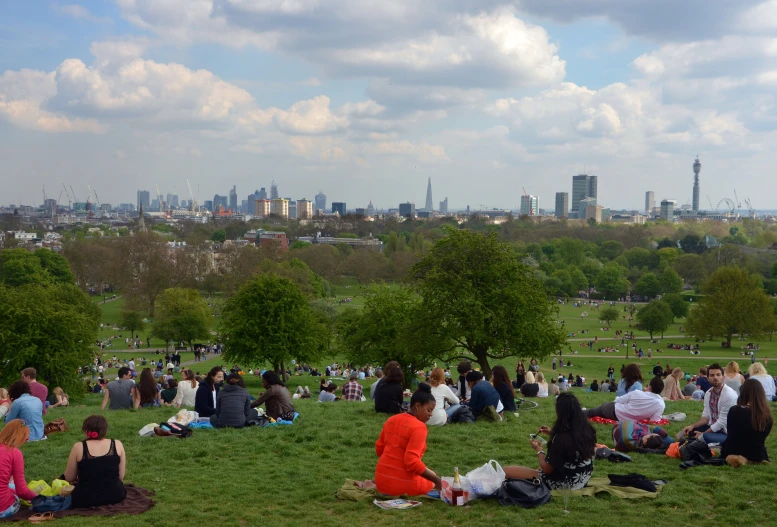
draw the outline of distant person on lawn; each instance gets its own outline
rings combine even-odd
[[[770,433],[773,425],[773,417],[762,386],[756,379],[748,379],[741,385],[737,404],[731,407],[728,414],[728,436],[721,449],[721,456],[729,465],[737,467],[747,463],[755,463],[768,462],[769,458],[765,446],[766,439]]]
[[[350,373],[349,382],[345,383],[342,389],[342,400],[347,401],[352,401],[361,402],[363,394],[363,389],[358,380],[361,374],[355,370]]]
[[[737,403],[737,392],[724,384],[724,374],[722,366],[716,363],[711,365],[707,368],[707,377],[712,387],[704,394],[704,409],[701,417],[696,423],[686,426],[678,435],[678,440],[684,437],[697,437],[708,444],[713,443],[725,443],[727,436],[727,421],[730,408]]]
[[[382,380],[383,376],[383,371],[380,369],[375,372],[375,376],[377,380],[376,382],[371,384],[370,389],[370,399],[374,401],[375,399],[375,395],[377,388]]]
[[[42,415],[46,415],[47,412],[46,407],[46,403],[48,396],[48,387],[36,381],[37,375],[36,369],[31,367],[21,370],[21,380],[30,386],[30,394],[40,400],[42,404]]]
[[[335,394],[337,387],[334,383],[330,383],[323,387],[319,395],[318,402],[334,402],[340,400]]]
[[[558,396],[555,404],[557,420],[552,429],[547,426],[542,426],[538,433],[548,434],[550,438],[547,445],[548,451],[546,455],[541,443],[532,439],[530,445],[537,453],[539,470],[520,466],[508,466],[503,468],[507,478],[532,480],[537,477],[548,489],[566,489],[577,490],[584,487],[589,481],[593,471],[593,460],[595,456],[596,433],[584,414],[576,397],[569,393],[563,393]]]
[[[596,408],[583,411],[587,417],[598,417],[618,421],[639,421],[643,420],[656,421],[661,420],[665,407],[664,401],[660,395],[664,387],[664,381],[659,377],[654,377],[650,382],[648,391],[635,390],[617,397],[614,402],[608,402]]]
[[[211,369],[203,380],[199,384],[195,397],[195,411],[198,412],[199,417],[209,417],[215,413],[217,396],[224,379],[224,373],[220,367],[216,366]]]
[[[121,367],[118,371],[118,379],[107,384],[104,391],[104,396],[100,411],[104,410],[110,400],[110,410],[131,409],[133,404],[132,393],[135,385],[134,381],[130,380],[131,370],[127,367]]]
[[[415,496],[425,495],[433,489],[441,490],[441,478],[423,464],[422,458],[426,450],[426,441],[428,432],[426,424],[434,413],[436,403],[429,384],[421,383],[411,398],[409,412],[393,416],[386,420],[375,446],[379,459],[375,472],[375,482],[377,491],[383,494],[394,496],[404,495]]]
[[[8,389],[9,396],[12,402],[9,410],[5,417],[5,422],[8,423],[15,419],[20,419],[30,428],[29,441],[37,441],[45,438],[44,431],[44,425],[42,415],[42,405],[39,399],[31,395],[30,390],[30,385],[22,381],[16,381]]]
[[[618,385],[616,393],[618,397],[632,391],[641,391],[643,388],[643,379],[639,365],[632,363],[625,366],[622,371],[622,378]]]
[[[384,377],[376,391],[375,398],[375,411],[378,413],[397,414],[403,412],[403,402],[404,402],[402,385],[404,381],[404,375],[401,368],[398,363],[384,370]]]
[[[295,408],[292,403],[290,394],[277,374],[273,371],[265,371],[262,375],[262,383],[266,391],[262,394],[251,404],[251,408],[256,408],[265,403],[267,416],[276,420],[281,419],[287,421],[294,421]]]

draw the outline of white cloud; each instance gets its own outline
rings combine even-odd
[[[302,85],[307,86],[318,87],[322,85],[323,83],[318,78],[314,77],[311,77],[301,82]]]
[[[94,15],[84,6],[77,4],[68,4],[64,5],[52,4],[53,9],[58,12],[74,18],[101,24],[113,22],[110,18],[104,17],[99,17]]]

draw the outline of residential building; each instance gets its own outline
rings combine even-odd
[[[667,221],[672,222],[674,221],[674,209],[677,203],[676,200],[665,199],[661,201],[660,208],[660,218]]]
[[[521,196],[520,201],[520,216],[535,216],[539,214],[538,196],[535,196],[526,194]]]
[[[333,202],[332,205],[331,210],[333,214],[338,213],[341,217],[346,215],[346,211],[347,211],[345,202]]]
[[[298,219],[311,219],[313,216],[313,202],[306,199],[302,199],[297,201],[296,206]]]
[[[254,215],[260,218],[268,217],[271,213],[271,204],[270,200],[264,199],[258,199],[254,202],[255,204]]]
[[[652,211],[655,206],[655,201],[654,192],[652,191],[647,191],[645,195],[645,211],[648,212]]]
[[[598,180],[597,176],[583,174],[573,176],[572,197],[572,211],[580,213],[581,212],[580,201],[586,198],[597,198],[598,190]]]
[[[568,217],[569,205],[569,193],[565,192],[557,192],[555,196],[555,217],[559,218]]]
[[[271,209],[273,214],[282,218],[289,218],[289,200],[282,198],[278,198],[271,200]]]
[[[406,218],[414,218],[416,215],[415,204],[410,202],[404,203],[399,203],[399,215]]]
[[[602,219],[603,208],[601,205],[595,204],[590,204],[585,207],[583,219],[587,221],[592,218],[598,223],[601,223]]]
[[[250,230],[244,234],[243,239],[258,246],[263,247],[275,248],[278,250],[287,251],[289,248],[289,241],[285,232],[281,232],[260,230]]]
[[[147,209],[151,206],[150,197],[150,192],[146,190],[137,190],[137,208],[140,208],[141,204]]]

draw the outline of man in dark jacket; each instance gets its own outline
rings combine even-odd
[[[241,379],[239,373],[233,373],[227,376],[225,386],[219,392],[217,396],[216,406],[214,414],[210,416],[210,422],[215,428],[230,427],[239,428],[245,426],[247,420],[258,417],[257,411],[250,408],[251,401],[247,391],[239,385]]]
[[[466,381],[470,388],[470,399],[468,404],[473,413],[476,417],[480,416],[487,407],[491,406],[496,411],[501,401],[499,394],[493,386],[489,382],[485,381],[481,372],[473,370],[466,373]]]

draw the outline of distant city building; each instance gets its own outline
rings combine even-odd
[[[660,218],[668,221],[673,222],[674,209],[677,203],[675,200],[665,199],[661,201],[660,208]]]
[[[425,211],[430,212],[434,211],[433,207],[432,188],[431,183],[431,179],[429,176],[428,181],[426,197],[425,206]]]
[[[372,203],[370,200],[366,212],[368,216],[374,216],[375,212],[375,208]]]
[[[233,186],[229,193],[229,209],[233,212],[238,212],[238,199],[236,190],[236,186]]]
[[[301,199],[303,200],[298,200],[296,204],[297,216],[298,219],[311,219],[313,216],[313,202],[306,199]]]
[[[565,192],[557,192],[555,196],[555,217],[559,218],[568,217],[569,205],[569,193]]]
[[[356,208],[355,210],[355,214],[359,216],[366,216],[366,209],[364,208]]]
[[[645,211],[648,212],[652,211],[655,206],[655,199],[654,192],[652,191],[647,191],[645,195]]]
[[[443,214],[447,214],[448,212],[448,200],[447,196],[444,200],[439,202],[439,212]]]
[[[522,195],[520,198],[520,216],[535,216],[539,214],[539,210],[538,197],[531,195]]]
[[[263,187],[258,191],[257,191],[255,195],[257,200],[258,199],[265,200],[269,198],[266,191],[264,187]]]
[[[572,197],[572,211],[577,212],[581,212],[580,205],[581,200],[588,198],[597,198],[598,187],[597,176],[591,176],[584,174],[573,176]]]
[[[321,191],[315,195],[314,200],[314,207],[316,211],[324,211],[328,209],[326,205],[327,201],[326,195]]]
[[[213,200],[213,211],[218,211],[221,207],[226,211],[229,207],[229,202],[227,196],[222,196],[215,194]]]
[[[302,236],[298,238],[299,241],[303,241],[314,244],[338,245],[343,244],[355,247],[363,247],[378,250],[382,250],[384,244],[379,239],[371,237],[367,238],[337,238],[322,236],[319,231],[315,236]]]
[[[333,214],[336,213],[340,215],[341,217],[346,215],[347,211],[345,202],[333,202],[332,205],[331,210]]]
[[[282,218],[289,218],[289,201],[283,198],[279,198],[271,200],[271,204],[272,214],[273,214]]]
[[[205,200],[203,204],[203,208],[208,211],[213,211],[213,201],[211,200]]]
[[[151,209],[157,211],[155,210],[159,210],[160,206],[160,204],[159,200],[155,198],[155,199],[152,200],[151,205]],[[86,210],[86,204],[84,204],[84,209],[82,210]]]
[[[276,185],[274,181],[273,181],[271,185],[271,194],[270,199],[273,200],[278,199],[280,198],[277,185]]]
[[[137,190],[137,208],[140,208],[141,204],[147,209],[151,206],[150,197],[150,192],[145,190]]]
[[[399,203],[399,215],[406,218],[414,218],[416,215],[415,204],[410,202],[404,203]]]
[[[599,224],[602,220],[602,216],[603,208],[601,205],[595,204],[590,204],[585,207],[583,219],[587,221],[592,218]]]
[[[701,164],[697,155],[695,162],[693,164],[694,179],[693,192],[693,198],[692,209],[697,212],[700,210],[700,178]]]
[[[271,204],[270,200],[264,199],[259,199],[254,202],[255,204],[254,215],[260,218],[264,218],[270,215],[271,211]]]
[[[285,199],[288,201],[288,218],[292,220],[294,220],[298,219],[297,204],[297,202],[288,198]]]

